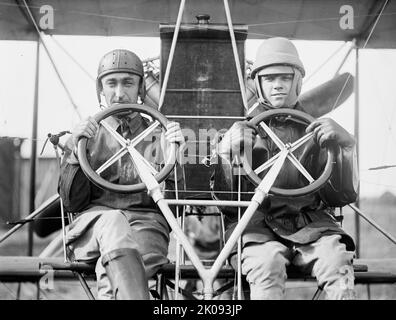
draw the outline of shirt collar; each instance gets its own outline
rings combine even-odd
[[[124,118],[128,127],[132,134],[141,127],[144,121],[142,116],[139,113],[138,115],[132,118],[128,117],[128,116]],[[122,125],[122,121],[112,116],[110,116],[103,120],[104,121],[113,129],[116,130]]]

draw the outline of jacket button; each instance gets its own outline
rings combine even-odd
[[[273,217],[272,216],[268,216],[266,217],[267,221],[272,221]]]

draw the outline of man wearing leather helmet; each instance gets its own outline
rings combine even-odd
[[[355,139],[343,128],[330,118],[319,118],[307,126],[296,119],[283,117],[276,117],[269,120],[268,127],[285,143],[292,143],[308,133],[313,131],[313,141],[310,148],[302,147],[292,152],[313,177],[317,177],[322,170],[327,159],[324,147],[328,143],[335,143],[336,155],[336,163],[333,167],[333,173],[328,183],[317,192],[297,197],[283,197],[271,194],[266,202],[262,204],[253,216],[242,235],[242,271],[250,285],[251,299],[283,299],[285,294],[286,267],[292,264],[315,277],[330,299],[354,299],[354,273],[352,265],[355,247],[353,239],[341,229],[334,216],[331,208],[355,201],[358,180],[355,145]],[[284,38],[271,38],[264,41],[258,49],[252,72],[259,102],[264,110],[287,108],[304,111],[298,100],[305,71],[304,67],[292,42]],[[274,156],[279,150],[276,145],[266,133],[252,129],[247,121],[235,123],[224,135],[218,146],[218,159],[212,179],[213,191],[237,190],[237,178],[230,182],[227,176],[233,174],[233,155],[241,151],[241,144],[245,154],[250,153],[253,168]],[[303,187],[307,182],[297,169],[287,158],[273,186],[286,189]],[[233,210],[223,208],[226,218],[226,235],[229,236],[236,226],[237,216]],[[253,192],[255,187],[246,177],[242,175],[242,192]],[[237,257],[235,251],[231,256],[231,263],[235,266]],[[221,197],[215,193],[215,197]]]
[[[99,126],[93,117],[89,117],[74,128],[72,136],[67,143],[67,149],[62,164],[59,188],[66,211],[75,213],[75,220],[69,225],[66,238],[70,257],[75,260],[96,263],[95,268],[97,279],[98,299],[149,299],[148,280],[157,272],[161,265],[168,262],[167,258],[169,238],[169,226],[150,196],[145,192],[130,194],[121,194],[99,188],[88,180],[82,171],[77,155],[77,143],[82,136],[88,138],[87,153],[91,166],[96,169],[119,149],[119,144],[103,126]],[[135,104],[144,101],[145,95],[144,71],[142,62],[136,54],[128,50],[118,49],[105,54],[99,64],[96,87],[99,102],[103,109],[102,96],[107,107],[117,104]],[[125,138],[131,140],[148,127],[147,121],[138,112],[131,114],[123,114],[106,118],[106,123]],[[103,172],[102,177],[111,182],[121,184],[134,184],[142,182],[129,156],[124,156]],[[166,147],[167,143],[183,143],[184,139],[178,123],[172,122],[167,125],[167,130],[160,142],[154,142],[150,139],[145,139],[134,147],[139,151],[154,150],[156,143]],[[158,171],[163,160],[160,156],[160,152],[144,152],[151,158],[147,159]]]

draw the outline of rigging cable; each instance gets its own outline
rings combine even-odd
[[[72,96],[61,76],[59,71],[48,49],[44,40],[43,33],[38,27],[36,22],[30,10],[30,9],[25,0],[22,0],[31,20],[35,28],[43,46],[52,65],[56,74],[57,74],[58,78],[60,81],[75,111],[80,119],[82,118],[77,105],[74,101]]]
[[[362,48],[363,49],[367,46],[368,42],[370,39],[375,28],[376,28],[377,24],[383,13],[383,12],[389,1],[390,0],[385,0],[384,4],[383,5],[379,14],[378,14],[376,19],[364,44]],[[337,104],[351,76],[351,74],[349,74],[333,106],[330,112],[332,112]]]

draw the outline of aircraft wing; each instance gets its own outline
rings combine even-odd
[[[266,1],[248,0],[230,0],[229,5],[234,24],[246,24],[249,28],[249,38],[262,38],[276,36],[283,36],[290,39],[313,40],[333,40],[348,41],[355,38],[364,42],[385,3],[385,7],[367,46],[369,48],[396,48],[396,20],[394,16],[396,12],[396,2],[392,1],[360,0],[351,0],[347,2],[343,0],[270,0]],[[138,0],[133,1],[117,0],[110,1],[102,0],[93,1],[85,0],[71,0],[67,1],[55,0],[26,0],[36,21],[45,20],[46,6],[50,5],[54,12],[53,29],[44,30],[47,34],[66,35],[128,36],[159,36],[159,23],[175,23],[180,3],[180,0]],[[0,4],[0,40],[37,40],[37,35],[32,26],[23,0],[3,0]],[[209,14],[211,23],[226,23],[226,18],[223,1],[204,0],[198,1],[186,0],[182,23],[195,23],[197,14]],[[351,7],[354,22],[348,24],[349,29],[342,25],[341,19]]]

